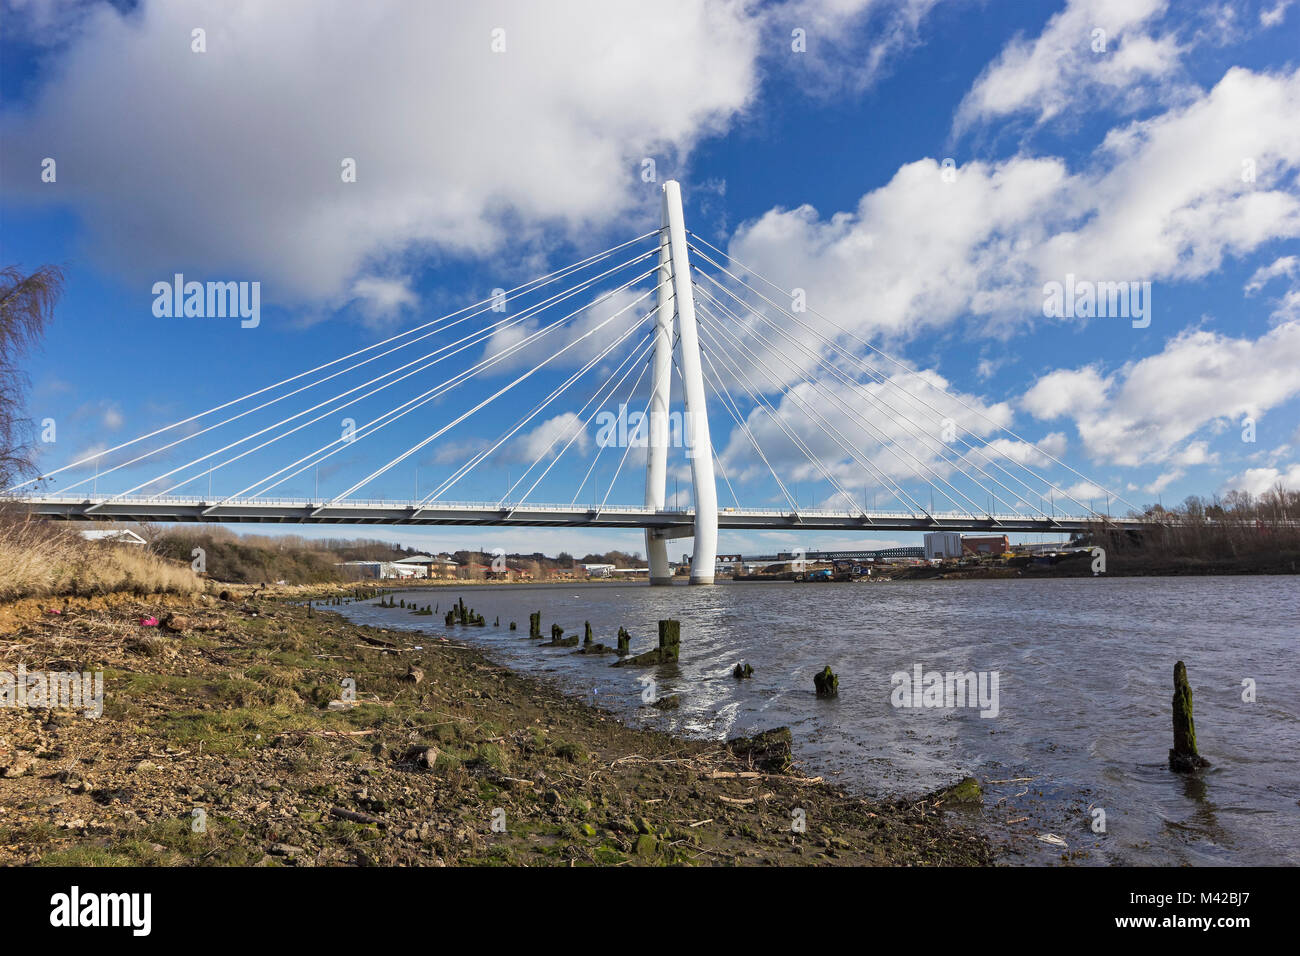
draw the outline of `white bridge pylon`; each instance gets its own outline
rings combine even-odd
[[[666,504],[667,460],[671,374],[675,324],[681,357],[680,368],[685,409],[683,433],[687,456],[691,465],[694,514],[694,546],[689,583],[713,584],[717,552],[718,512],[713,457],[680,187],[676,180],[663,183],[662,222],[658,280],[659,286],[650,399],[645,503],[648,510],[663,511]],[[671,585],[665,532],[648,528],[645,533],[651,585]]]

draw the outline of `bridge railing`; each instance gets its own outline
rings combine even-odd
[[[18,503],[54,505],[127,505],[250,508],[343,509],[417,509],[428,512],[453,511],[501,511],[585,514],[594,512],[617,514],[645,514],[645,506],[608,504],[598,507],[591,505],[467,501],[421,502],[415,499],[355,498],[337,502],[312,498],[290,497],[262,497],[226,500],[200,495],[126,495],[116,496],[43,494],[30,496],[3,496]],[[1023,522],[1027,517],[1021,514],[957,512],[869,511],[867,518],[880,521],[901,520],[922,522],[932,518],[938,521]],[[796,511],[786,508],[723,507],[719,512],[721,516],[768,517],[787,519],[791,516],[834,519],[850,522],[862,520],[861,510],[801,508]],[[657,509],[653,514],[680,517],[685,524],[694,518],[694,509]],[[1102,520],[1105,516],[1098,514],[1078,516],[1060,514],[1052,517],[1064,521]]]

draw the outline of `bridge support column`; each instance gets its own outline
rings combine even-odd
[[[672,260],[667,231],[668,222],[666,205],[662,214],[663,231],[660,238],[657,311],[655,315],[654,349],[649,410],[645,505],[648,510],[663,511],[666,503],[666,470],[673,342],[672,334],[675,303],[672,281]],[[647,528],[645,535],[650,585],[672,585],[672,577],[668,559],[667,541]]]
[[[663,184],[664,215],[668,236],[668,252],[672,271],[677,329],[681,350],[681,370],[685,403],[684,432],[687,456],[691,462],[695,516],[694,550],[690,578],[690,584],[713,584],[717,550],[718,512],[711,440],[707,412],[683,212],[679,184],[670,180]]]

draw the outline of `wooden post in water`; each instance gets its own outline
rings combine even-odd
[[[1190,773],[1209,765],[1209,761],[1198,754],[1193,715],[1193,698],[1184,662],[1180,660],[1174,665],[1174,691],[1172,703],[1174,746],[1169,752],[1169,769],[1179,773]]]
[[[658,620],[658,629],[660,658],[663,662],[670,660],[674,661],[678,660],[680,647],[680,621],[673,619]]]
[[[814,675],[814,680],[816,696],[826,698],[838,696],[838,678],[828,664],[821,672]]]

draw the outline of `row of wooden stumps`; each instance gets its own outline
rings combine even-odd
[[[444,618],[445,626],[451,627],[456,625],[486,627],[486,621],[485,617],[466,605],[462,596],[457,601],[446,614]],[[499,618],[497,618],[494,626],[499,626]]]
[[[313,607],[324,606],[340,606],[372,599],[381,593],[376,589],[366,588],[355,588],[350,596],[338,595],[319,600],[306,600],[307,616],[313,617]],[[227,593],[223,591],[223,597]]]
[[[612,653],[623,659],[616,664],[645,666],[678,660],[680,645],[680,621],[669,619],[659,621],[659,646],[655,649],[630,658],[631,635],[625,627],[620,626],[617,635],[617,645],[613,648],[595,640],[590,621],[585,621],[579,653],[599,655]],[[554,623],[550,630],[550,640],[545,642],[542,646],[561,647],[578,647],[580,638],[577,634],[566,637],[563,626]],[[544,636],[541,623],[541,611],[529,614],[529,640],[541,640]]]
[[[1184,662],[1175,663],[1172,708],[1174,746],[1169,752],[1169,767],[1175,772],[1190,773],[1208,766],[1210,762],[1198,754],[1193,714],[1193,697]],[[590,621],[585,621],[581,653],[595,654],[616,653],[621,659],[614,666],[649,666],[678,661],[680,653],[680,620],[665,619],[658,622],[658,648],[630,657],[630,635],[625,627],[620,627],[617,636],[617,647],[613,649],[595,641]],[[839,678],[828,664],[814,676],[814,689],[818,698],[837,698]],[[485,626],[485,618],[466,606],[461,597],[445,617],[448,626],[455,624]],[[576,647],[580,641],[577,634],[566,638],[562,625],[552,624],[551,640],[543,646]],[[542,640],[541,611],[529,615],[529,639]],[[747,661],[736,665],[732,674],[737,679],[750,679],[755,671]],[[514,631],[517,625],[512,620],[508,627]],[[493,626],[500,626],[498,617]]]

